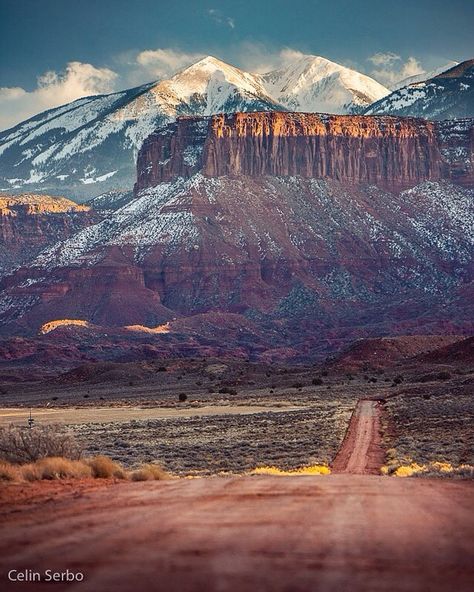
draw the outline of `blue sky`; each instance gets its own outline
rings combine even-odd
[[[65,101],[87,94],[117,90],[167,75],[203,55],[211,54],[245,69],[260,71],[277,66],[299,52],[320,55],[377,77],[384,84],[402,74],[429,69],[452,60],[460,61],[474,56],[473,30],[474,0],[401,0],[388,2],[383,0],[279,0],[223,1],[142,0],[0,0],[0,108],[4,112],[3,128],[8,121],[21,118],[36,107],[40,111],[58,101]]]

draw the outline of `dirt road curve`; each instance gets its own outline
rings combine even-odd
[[[434,592],[471,591],[474,579],[473,539],[474,535],[474,488],[471,483],[339,474],[323,477],[255,477],[199,479],[114,485],[78,495],[63,496],[43,503],[12,506],[2,515],[0,545],[0,590],[24,591],[145,592],[392,592],[405,591]],[[42,571],[47,569],[83,571],[85,582],[73,584],[8,584],[5,575],[12,568]]]
[[[369,473],[378,474],[383,460],[383,451],[381,447],[379,428],[380,428],[380,405],[377,401],[361,399],[358,403],[353,413],[345,439],[332,464],[332,471],[356,474],[365,474]]]

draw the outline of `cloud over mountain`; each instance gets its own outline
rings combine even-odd
[[[48,71],[37,78],[37,87],[30,92],[20,87],[8,87],[0,88],[0,129],[4,129],[37,113],[75,100],[79,98],[102,93],[107,93],[113,91],[118,74],[108,68],[97,68],[91,64],[74,61],[68,63],[64,71],[60,73],[53,71]]]

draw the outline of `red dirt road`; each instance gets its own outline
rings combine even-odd
[[[380,403],[373,400],[360,399],[354,411],[344,440],[332,464],[332,472],[358,474],[379,474],[384,455],[381,445],[380,431]]]
[[[277,477],[266,476],[214,478],[145,483],[95,484],[88,482],[74,489],[74,482],[7,486],[0,498],[1,527],[0,548],[0,589],[33,591],[136,592],[448,592],[470,592],[474,587],[474,487],[472,482],[390,478],[366,474],[378,470],[382,454],[379,431],[380,407],[376,401],[359,401],[342,446],[332,468],[343,475]],[[10,583],[6,576],[10,569],[27,569],[43,573],[47,570],[83,572],[83,583]]]
[[[10,506],[2,518],[0,550],[0,588],[5,591],[16,590],[107,592],[151,591],[176,592],[382,592],[409,591],[432,592],[471,591],[474,580],[473,538],[474,534],[474,490],[473,483],[341,474],[328,476],[217,478],[124,484],[83,492],[76,498],[69,496],[35,504]],[[27,568],[42,572],[46,569],[81,571],[86,575],[83,583],[7,583],[7,570]]]

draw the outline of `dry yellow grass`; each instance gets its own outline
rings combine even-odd
[[[78,479],[92,476],[91,468],[83,461],[79,460],[72,460],[60,457],[49,457],[21,466],[19,469],[21,475],[26,481],[47,480],[51,480],[73,478]]]
[[[165,480],[169,478],[169,476],[159,465],[150,463],[143,465],[130,473],[130,479],[134,481]]]
[[[46,457],[30,463],[20,464],[13,464],[6,461],[0,461],[0,481],[30,481],[91,478],[103,479],[111,478],[136,481],[163,480],[171,478],[169,474],[159,465],[155,463],[144,464],[136,469],[128,471],[119,463],[105,456],[99,456],[77,460],[73,460],[61,457]]]
[[[275,475],[280,476],[303,475],[326,475],[332,473],[329,467],[325,465],[310,465],[312,466],[307,466],[289,470],[283,470],[274,466],[260,466],[250,471],[250,474],[255,475]]]
[[[114,477],[120,479],[126,479],[127,477],[125,469],[118,463],[107,457],[102,455],[99,455],[85,460],[92,472],[92,476],[95,478],[110,478]]]
[[[434,461],[424,464],[415,462],[410,459],[405,459],[398,461],[392,458],[387,464],[381,468],[382,475],[392,475],[396,477],[426,476],[433,477],[441,477],[445,476],[474,478],[474,466],[467,464],[456,465],[443,461]]]
[[[12,464],[5,461],[1,461],[0,464],[0,481],[13,481],[18,479],[18,469]]]

